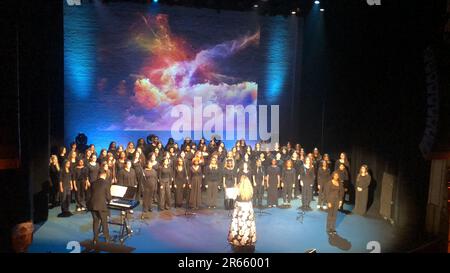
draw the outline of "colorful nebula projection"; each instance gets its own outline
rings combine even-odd
[[[202,117],[202,110],[212,105],[224,110],[214,118],[225,119],[227,105],[240,106],[258,105],[258,81],[268,72],[264,60],[260,51],[261,23],[258,14],[245,12],[226,12],[218,13],[212,10],[159,5],[118,2],[103,4],[99,0],[79,6],[65,6],[64,11],[65,141],[70,143],[80,131],[88,136],[88,142],[105,147],[113,140],[122,144],[155,134],[165,141],[170,137],[177,121],[189,125],[182,128],[192,138],[197,139],[209,118]],[[274,85],[277,90],[282,90],[284,81],[288,82],[287,76],[269,72],[270,77],[279,77],[267,86]],[[222,129],[211,126],[212,132],[224,139],[226,128],[224,120]],[[190,115],[173,111],[180,105],[189,110]],[[279,47],[276,56],[282,55],[290,51]],[[194,99],[200,100],[203,108],[198,112]],[[250,122],[248,117],[245,126],[248,131]],[[289,69],[284,62],[282,71]],[[281,32],[286,31],[281,24]],[[200,119],[195,114],[200,112]]]

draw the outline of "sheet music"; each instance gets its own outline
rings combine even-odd
[[[115,197],[119,197],[123,198],[124,197],[127,190],[127,187],[125,186],[116,185],[112,185],[111,188],[111,196]]]

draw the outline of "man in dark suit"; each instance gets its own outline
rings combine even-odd
[[[93,243],[96,244],[98,240],[99,230],[100,224],[101,222],[103,233],[107,242],[110,240],[107,219],[108,213],[108,209],[107,205],[111,199],[111,195],[109,183],[105,180],[107,175],[105,170],[101,169],[99,173],[98,179],[91,183],[91,198],[88,204],[88,207],[92,214],[93,220],[93,230],[94,236]]]

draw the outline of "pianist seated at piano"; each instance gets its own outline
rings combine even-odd
[[[102,225],[102,229],[107,243],[110,241],[108,225],[107,217],[109,212],[108,205],[112,198],[111,197],[110,185],[106,180],[107,174],[105,170],[101,169],[99,173],[98,179],[91,183],[91,197],[88,203],[88,208],[91,212],[93,219],[93,235],[94,233],[93,243],[96,244],[98,240],[100,224]]]

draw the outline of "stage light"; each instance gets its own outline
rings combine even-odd
[[[320,4],[320,1],[314,1],[315,4]]]
[[[253,8],[254,6],[254,8],[258,8],[258,4],[254,4]]]
[[[294,15],[296,14],[296,11],[292,11],[291,14]]]
[[[322,8],[319,10],[322,12],[325,10]]]
[[[153,3],[158,3],[158,0],[153,0]]]

